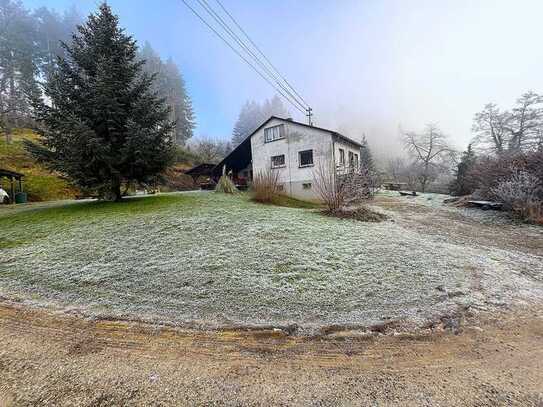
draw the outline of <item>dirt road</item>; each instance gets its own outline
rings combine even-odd
[[[228,332],[205,333],[110,321],[87,321],[79,318],[3,304],[0,308],[0,406],[39,405],[74,405],[93,406],[116,405],[390,405],[543,406],[543,312],[534,309],[475,320],[466,320],[457,336],[449,331],[423,332],[418,335],[357,335],[351,332],[340,332],[321,338],[292,337],[278,331]]]

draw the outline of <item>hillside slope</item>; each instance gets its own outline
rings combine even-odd
[[[37,163],[23,147],[23,139],[37,139],[36,134],[29,130],[25,129],[20,129],[15,131],[12,142],[8,144],[5,139],[4,135],[0,135],[0,168],[16,171],[25,174],[24,185],[24,189],[28,194],[28,201],[41,201],[67,199],[74,198],[78,191],[66,181]],[[5,178],[0,181],[3,188],[9,191],[9,183]]]

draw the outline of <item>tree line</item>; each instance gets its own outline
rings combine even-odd
[[[12,129],[18,127],[32,127],[35,123],[35,104],[43,95],[42,83],[58,69],[59,58],[67,58],[67,51],[63,44],[71,44],[78,25],[83,24],[83,19],[74,6],[60,13],[46,7],[30,10],[24,7],[20,1],[10,0],[0,0],[0,128],[9,143],[11,137]],[[170,118],[175,122],[172,131],[178,144],[182,144],[192,137],[195,124],[195,118],[190,97],[187,93],[184,80],[177,66],[171,59],[163,61],[147,42],[137,55],[139,60],[146,60],[142,67],[147,73],[156,75],[156,79],[153,83],[153,89],[160,98],[164,98],[170,109]]]

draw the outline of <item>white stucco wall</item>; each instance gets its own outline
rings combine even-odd
[[[351,152],[358,155],[358,160],[360,164],[360,147],[357,146],[345,140],[340,138],[336,138],[334,144],[334,154],[337,168],[341,171],[340,164],[340,149],[343,149],[345,152],[345,169],[348,169],[349,163],[349,152]]]
[[[266,171],[271,168],[271,157],[285,154],[285,167],[272,169],[279,174],[279,181],[283,184],[285,193],[301,199],[317,199],[313,178],[313,170],[322,160],[332,160],[332,136],[330,132],[298,125],[294,123],[273,119],[251,137],[252,160],[254,176],[260,171]],[[283,123],[285,127],[285,138],[265,143],[264,132],[265,128],[272,127]],[[299,168],[299,151],[313,150],[313,166]],[[303,189],[303,183],[311,183],[311,189]]]

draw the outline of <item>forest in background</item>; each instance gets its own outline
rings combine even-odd
[[[74,5],[61,13],[46,7],[30,10],[24,7],[21,2],[12,0],[0,0],[0,130],[9,144],[14,129],[23,127],[34,128],[33,102],[42,96],[41,84],[57,67],[59,57],[66,57],[65,50],[61,43],[70,43],[78,25],[83,24],[83,18]],[[196,122],[191,100],[187,92],[184,79],[178,67],[171,59],[163,60],[148,42],[139,49],[139,57],[145,61],[144,71],[156,75],[154,87],[160,97],[165,99],[171,110],[172,120],[176,122],[174,130],[175,141],[181,146],[192,137]]]

